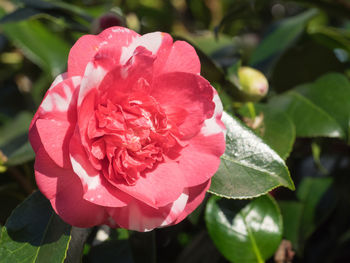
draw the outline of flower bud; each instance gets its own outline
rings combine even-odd
[[[93,21],[91,31],[94,34],[98,34],[103,31],[103,30],[113,26],[125,26],[125,19],[121,13],[119,12],[118,12],[111,11],[104,14],[98,18]]]
[[[240,87],[240,91],[242,92],[242,97],[247,101],[258,101],[265,97],[268,91],[268,82],[265,76],[259,71],[255,69],[248,67],[241,67],[238,71],[238,75]]]

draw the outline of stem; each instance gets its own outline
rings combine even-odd
[[[255,107],[253,102],[248,102],[247,105],[251,119],[254,120],[256,118],[256,114]]]

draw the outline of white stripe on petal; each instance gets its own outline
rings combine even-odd
[[[223,107],[220,99],[218,95],[219,94],[215,94],[213,100],[213,101],[215,104],[215,108],[213,116],[209,119],[205,120],[204,125],[201,130],[201,134],[202,134],[205,136],[209,136],[215,134],[217,134],[221,132],[225,132],[225,128],[224,130],[218,123],[217,120],[217,116],[219,116],[221,115],[223,111]]]
[[[65,79],[67,78],[67,73],[63,73],[63,74],[58,75],[55,79],[53,83],[51,84],[50,89],[54,87],[64,80]]]
[[[142,46],[151,51],[153,55],[156,54],[162,42],[162,36],[161,32],[156,32],[152,33],[146,34],[140,37],[137,37],[133,38],[130,45],[126,47],[122,47],[122,51],[120,59],[120,64],[123,65],[126,63],[133,54],[135,49],[139,46]]]
[[[94,88],[97,88],[107,73],[107,71],[103,68],[99,66],[95,66],[91,61],[87,65],[81,84],[78,100],[78,106],[80,106],[83,100],[88,93],[88,92]]]
[[[71,155],[70,157],[72,166],[74,171],[79,177],[82,181],[84,185],[87,185],[88,189],[91,190],[96,189],[100,184],[101,183],[100,178],[98,173],[96,174],[90,175],[75,158]]]
[[[185,208],[189,197],[188,193],[188,189],[185,189],[183,193],[180,196],[172,205],[170,212],[160,226],[166,226],[170,224],[182,213]]]
[[[59,93],[57,92],[62,90],[53,90],[53,86],[54,87],[60,84],[64,79],[62,79],[61,75],[56,78],[56,79],[52,85],[47,95],[44,99],[41,105],[41,107],[45,112],[49,112],[55,110],[62,112],[63,112],[67,111],[71,102],[73,93],[75,89],[80,83],[81,77],[77,76],[76,77],[72,77],[71,80],[74,86],[72,87],[71,87],[65,83],[63,83],[63,92]],[[55,84],[56,81],[59,84]]]

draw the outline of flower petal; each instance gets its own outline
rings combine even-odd
[[[82,145],[80,138],[79,131],[76,129],[72,138],[70,142],[70,158],[72,165],[74,171],[80,179],[83,186],[83,198],[93,203],[109,207],[117,207],[124,206],[128,204],[132,198],[115,187],[109,184],[100,173],[100,171],[95,170],[88,160],[85,150]]]
[[[199,58],[194,48],[185,41],[176,41],[173,45],[165,63],[160,73],[159,74],[174,72],[183,72],[196,74],[200,74],[201,67]]]
[[[40,148],[36,154],[35,168],[35,172],[37,184],[40,190],[50,201],[54,210],[65,222],[78,227],[90,227],[96,225],[104,224],[108,216],[107,215],[104,208],[93,204],[83,199],[83,189],[80,181],[76,174],[74,174],[71,170],[58,167],[49,157],[43,148]]]
[[[69,142],[74,130],[74,126],[67,122],[62,121],[58,121],[54,119],[49,120],[45,119],[38,119],[35,124],[42,146],[45,150],[51,159],[59,166],[63,168],[70,168],[71,166],[69,155]]]
[[[109,209],[107,210],[110,215],[119,226],[125,228],[137,231],[144,232],[150,231],[155,228],[169,225],[170,224],[175,221],[178,216],[183,213],[187,203],[188,199],[188,192],[186,189],[174,202],[163,207],[159,207],[158,209],[148,206],[141,202],[136,200],[131,203],[127,206],[122,208]]]
[[[30,125],[29,132],[29,139],[35,152],[42,144],[36,125],[35,125],[38,119],[48,119],[57,121],[61,123],[66,123],[63,125],[67,126],[68,124],[75,125],[76,119],[76,98],[78,93],[81,77],[66,78],[66,74],[61,74],[63,75],[58,76],[47,92],[32,121]],[[66,132],[59,138],[64,139],[67,134]],[[59,143],[59,144],[63,145],[63,142]],[[51,134],[57,134],[55,132]],[[62,162],[59,164],[62,165]]]
[[[189,197],[185,208],[177,217],[171,224],[172,225],[176,224],[180,222],[184,219],[198,207],[202,202],[208,189],[209,189],[211,182],[210,180],[207,181],[203,183],[203,184],[188,188],[188,193]]]
[[[179,72],[163,74],[155,80],[155,82],[151,91],[151,95],[155,98],[169,118],[171,123],[178,127],[180,139],[189,139],[198,133],[205,120],[213,115],[215,105],[212,100],[213,100],[214,92],[208,81],[200,76],[188,73]],[[181,114],[173,114],[180,111],[184,112]]]
[[[185,178],[182,172],[177,169],[177,163],[171,161],[158,164],[156,168],[150,171],[143,173],[137,181],[135,185],[128,185],[123,182],[115,183],[115,184],[119,189],[128,194],[150,206],[155,207],[161,207],[173,202],[180,196],[186,183]]]
[[[102,46],[110,45],[115,47],[113,56],[119,61],[123,47],[129,46],[133,39],[140,36],[135,32],[126,28],[118,27],[112,27],[105,30],[98,35],[86,35],[80,38],[75,44],[72,48],[69,54],[68,61],[68,76],[83,76],[85,72],[87,65],[92,59]]]

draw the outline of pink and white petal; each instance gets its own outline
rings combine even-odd
[[[220,162],[220,156],[225,152],[225,136],[226,128],[221,119],[223,108],[219,97],[216,91],[213,88],[214,94],[213,102],[215,103],[215,109],[212,117],[206,120],[200,131],[197,135],[186,142],[187,146],[182,149],[179,156],[177,159],[179,165],[178,168],[184,172],[187,182],[186,186],[190,187],[201,184],[211,178],[218,169]],[[170,159],[173,152],[169,152]]]
[[[38,119],[35,124],[38,135],[40,138],[40,143],[45,150],[49,156],[55,163],[57,165],[63,168],[71,168],[71,165],[69,157],[69,142],[72,135],[74,131],[75,125],[70,124],[69,122],[59,121],[52,119],[49,120],[45,119]]]
[[[105,30],[98,35],[86,35],[80,38],[75,44],[72,48],[69,54],[68,61],[68,72],[69,76],[83,76],[88,63],[89,63],[101,47],[108,45],[113,45],[115,49],[114,57],[119,61],[122,47],[128,46],[132,42],[134,38],[138,38],[140,36],[135,32],[126,28],[118,27],[112,27]]]
[[[66,72],[64,73],[63,73],[57,76],[53,82],[50,87],[50,89],[54,87],[63,81],[68,78],[68,73]]]
[[[182,172],[177,168],[178,164],[174,162],[171,161],[167,162],[159,163],[155,169],[151,171],[143,173],[138,179],[135,185],[128,185],[123,182],[114,183],[120,190],[126,193],[144,203],[148,205],[156,208],[161,207],[173,202],[180,196],[183,191],[183,187],[186,183],[185,178]]]
[[[153,55],[156,55],[162,43],[163,37],[164,37],[164,33],[158,32],[152,32],[154,33],[149,33],[133,39],[129,45],[122,47],[122,50],[119,62],[122,65],[126,64],[129,59],[133,56],[134,52],[137,47],[142,46],[146,48],[147,50],[151,51]]]
[[[29,130],[29,139],[32,146],[35,152],[36,152],[41,145],[41,140],[36,127],[35,124],[38,119],[49,119],[56,120],[61,122],[74,123],[76,122],[76,96],[78,93],[81,77],[67,78],[65,74],[61,74],[63,75],[58,76],[47,92],[33,119],[32,119]]]
[[[69,148],[70,152],[70,159],[74,171],[80,179],[83,187],[83,198],[88,201],[97,204],[105,206],[118,207],[125,206],[132,198],[118,189],[108,183],[103,177],[98,170],[94,169],[89,161],[84,148],[83,148],[79,134],[79,131],[76,129],[72,138],[70,142]]]
[[[165,64],[160,73],[161,74],[173,72],[184,72],[196,74],[200,74],[201,66],[199,58],[195,50],[191,45],[184,41],[176,41],[173,45],[169,55]]]
[[[100,96],[99,97],[100,101],[105,102],[108,100],[118,104],[122,104],[124,103],[123,99],[131,93],[147,93],[152,83],[153,75],[153,68],[154,56],[146,48],[142,47],[137,47],[134,52],[134,54],[130,60],[124,65],[115,67],[108,72],[101,83],[99,87]]]
[[[225,136],[226,128],[221,119],[223,108],[219,97],[216,91],[214,90],[214,96],[213,101],[215,104],[215,109],[212,117],[206,120],[205,121],[203,126],[200,131],[201,132],[187,142],[188,144],[181,152],[180,156],[177,160],[179,163],[179,169],[184,169],[188,187],[200,184],[212,177],[217,170],[220,164],[220,157],[225,151],[226,144],[225,143]]]
[[[96,61],[92,60],[94,61],[89,62],[86,68],[84,76],[82,79],[78,97],[78,107],[80,107],[83,101],[88,94],[92,91],[97,89],[108,72],[108,71],[95,60]]]
[[[201,130],[201,134],[208,136],[213,134],[217,134],[223,132],[225,135],[226,131],[226,128],[221,119],[223,112],[223,108],[222,103],[216,90],[214,90],[214,96],[213,101],[215,104],[215,108],[213,116],[209,119],[205,120],[204,125]]]
[[[168,116],[169,122],[179,128],[180,135],[176,135],[182,139],[189,139],[198,133],[205,120],[213,115],[215,105],[213,101],[214,91],[207,80],[198,75],[181,72],[163,74],[157,78],[150,93],[157,101]],[[181,118],[173,112],[179,111],[180,106],[187,114],[184,119],[184,114],[180,114]]]
[[[53,119],[72,122],[76,122],[76,113],[75,108],[77,96],[79,90],[81,79],[80,77],[74,77],[70,78],[67,78],[63,80],[56,85],[50,87],[37,111],[38,118]]]
[[[203,183],[203,184],[188,188],[187,190],[189,195],[187,203],[185,208],[177,217],[172,223],[171,225],[173,225],[177,224],[183,220],[184,219],[198,207],[202,202],[208,189],[210,188],[211,180],[209,180]]]
[[[97,225],[104,224],[108,216],[104,208],[93,204],[83,199],[83,190],[79,178],[71,170],[60,168],[52,161],[43,148],[40,148],[37,153],[35,164],[35,172],[37,184],[40,190],[50,201],[54,210],[65,222],[78,227],[91,227]]]
[[[188,199],[188,192],[186,189],[174,202],[163,207],[159,207],[158,209],[148,206],[141,202],[137,200],[135,200],[125,207],[121,208],[115,208],[107,209],[108,213],[117,224],[121,227],[141,232],[145,232],[153,230],[154,228],[167,226],[176,220],[179,215],[182,214],[186,206]]]

